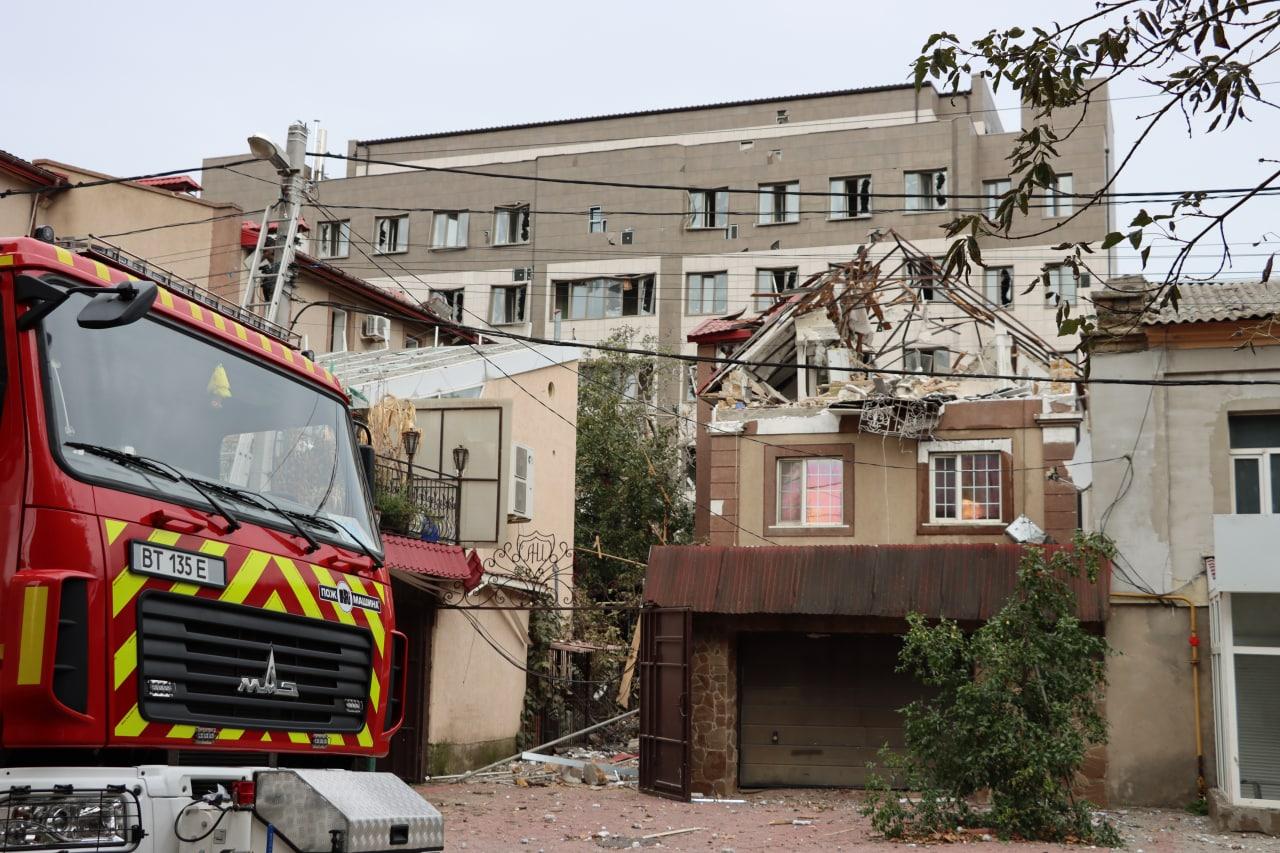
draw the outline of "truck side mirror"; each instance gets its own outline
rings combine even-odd
[[[88,329],[102,329],[128,325],[144,317],[157,298],[158,288],[152,281],[140,280],[101,291],[101,295],[88,302],[77,317],[77,322],[80,327]],[[107,296],[114,291],[115,296]]]
[[[375,460],[376,460],[374,448],[368,444],[359,444],[357,449],[368,487],[370,497],[375,497]]]

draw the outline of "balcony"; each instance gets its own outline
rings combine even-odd
[[[375,506],[378,512],[380,530],[414,539],[451,544],[459,543],[461,480],[455,476],[380,455],[375,462]]]
[[[1214,557],[1206,562],[1210,592],[1280,592],[1280,570],[1275,566],[1274,555],[1280,548],[1280,514],[1214,515]]]

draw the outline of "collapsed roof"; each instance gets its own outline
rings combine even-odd
[[[863,430],[908,436],[930,432],[942,404],[950,399],[1072,394],[1076,365],[1009,311],[1001,308],[959,276],[946,274],[941,263],[890,229],[860,247],[852,260],[811,276],[793,290],[754,296],[776,300],[757,315],[711,318],[689,333],[690,342],[722,344],[741,341],[730,363],[720,364],[698,393],[719,402],[718,410],[804,405],[859,411]]]

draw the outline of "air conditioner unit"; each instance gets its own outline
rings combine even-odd
[[[738,239],[738,224],[729,224],[726,229],[726,239]]]
[[[532,449],[518,444],[513,446],[513,461],[508,520],[529,521],[533,518],[534,494],[534,455]]]
[[[364,339],[387,341],[390,335],[390,322],[388,318],[380,315],[366,315],[362,323],[361,334]]]
[[[532,281],[533,275],[533,267],[524,267],[522,268],[517,268],[513,270],[513,281],[518,282],[525,282]]]

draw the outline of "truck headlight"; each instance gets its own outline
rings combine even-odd
[[[9,850],[123,845],[130,842],[130,826],[137,822],[136,808],[127,794],[103,791],[92,791],[68,793],[43,791],[19,794],[13,793],[0,801],[0,831],[4,832],[0,848]]]

